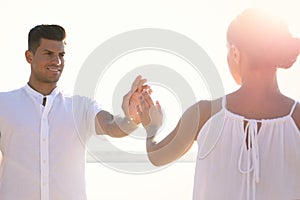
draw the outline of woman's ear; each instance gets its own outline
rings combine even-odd
[[[234,60],[235,64],[240,64],[241,56],[240,50],[234,45],[231,45],[230,49],[231,47],[233,62]]]
[[[33,59],[33,53],[31,51],[27,50],[25,51],[25,55],[26,61],[30,64],[31,64]]]
[[[228,46],[229,51],[228,58],[227,57],[230,71],[235,81],[238,85],[241,85],[242,81],[242,76],[241,78],[242,73],[241,66],[241,53],[238,48],[234,45],[229,45],[231,46]]]

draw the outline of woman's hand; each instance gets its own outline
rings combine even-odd
[[[148,135],[148,137],[154,137],[157,131],[162,125],[163,119],[163,115],[161,107],[158,101],[156,101],[155,106],[153,102],[153,101],[148,92],[142,92],[143,95],[139,97],[140,99],[140,106],[137,107],[138,113],[142,124],[146,130]]]

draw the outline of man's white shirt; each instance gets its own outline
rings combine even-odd
[[[53,90],[51,94],[46,96],[46,103],[43,107],[43,102],[44,96],[34,90],[28,84],[24,87],[10,92],[0,92],[0,149],[3,155],[3,159],[0,166],[0,200],[86,200],[85,183],[85,168],[86,142],[95,132],[95,118],[97,113],[101,111],[100,106],[94,101],[86,97],[78,96],[69,96],[65,95],[57,88]]]

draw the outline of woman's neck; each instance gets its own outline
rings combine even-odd
[[[243,73],[241,88],[240,86],[239,91],[251,94],[251,96],[266,97],[280,94],[280,90],[279,89],[277,80],[276,69],[251,69]]]

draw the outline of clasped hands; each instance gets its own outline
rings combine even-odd
[[[147,80],[142,78],[142,76],[138,76],[133,83],[131,89],[123,98],[122,108],[126,117],[131,119],[134,123],[138,124],[142,123],[148,134],[148,136],[154,136],[157,130],[161,127],[163,119],[162,109],[158,101],[154,103],[151,97],[152,90],[151,90],[150,86],[146,85],[145,84]]]

